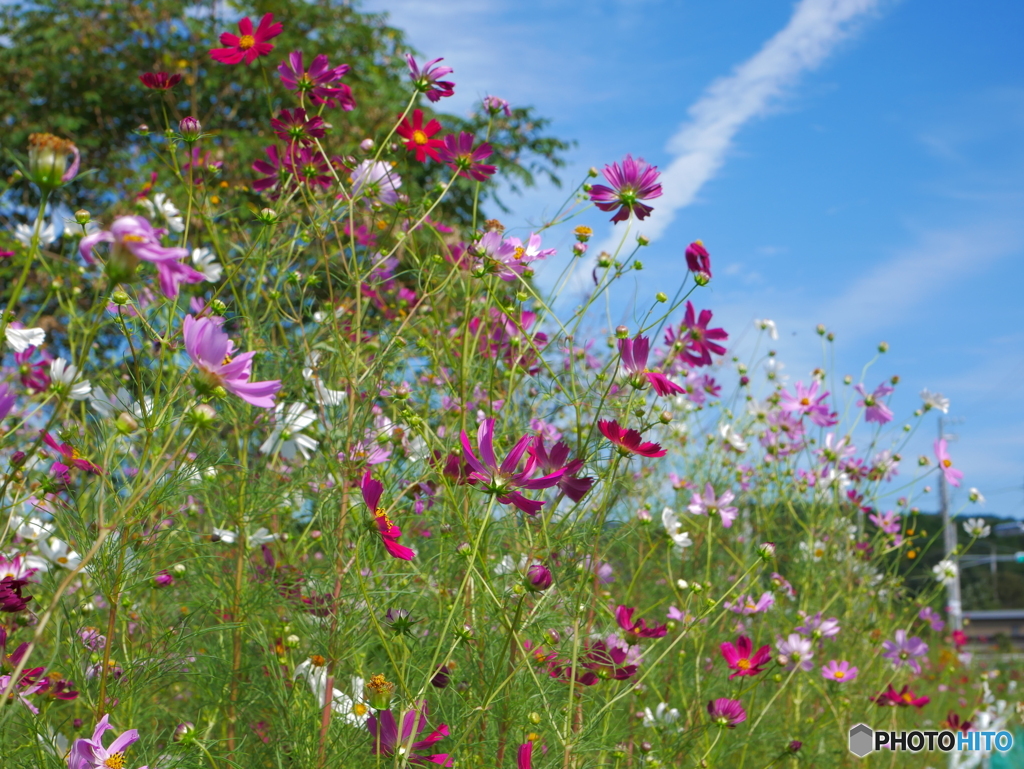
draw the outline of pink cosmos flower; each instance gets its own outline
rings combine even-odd
[[[858,668],[851,666],[849,662],[845,661],[837,661],[833,660],[825,664],[821,669],[821,673],[824,678],[838,682],[848,682],[856,679],[858,672]]]
[[[517,756],[517,769],[532,769],[532,762],[533,742],[527,742],[519,746]]]
[[[736,725],[746,720],[747,715],[739,700],[724,698],[708,701],[707,710],[713,723],[721,727],[735,728]]]
[[[775,602],[774,595],[770,592],[765,591],[756,601],[749,595],[743,594],[738,597],[735,602],[725,604],[725,608],[735,613],[746,615],[752,615],[766,611],[772,607]]]
[[[564,473],[557,483],[558,488],[568,497],[575,502],[579,502],[589,491],[596,479],[588,476],[578,477],[583,467],[583,460],[577,458],[569,461],[570,447],[563,441],[559,441],[548,451],[545,446],[543,434],[537,436],[527,449],[535,464],[536,472],[543,476],[556,472],[560,469],[564,469]]]
[[[930,698],[926,696],[917,697],[907,684],[897,693],[892,684],[889,684],[887,689],[883,692],[871,698],[877,705],[884,707],[904,707],[913,706],[920,709],[930,702]]]
[[[30,581],[40,581],[33,578],[40,569],[31,566],[27,556],[21,554],[17,554],[10,556],[0,553],[0,579],[6,579]]]
[[[828,427],[837,423],[838,417],[833,417],[825,401],[829,394],[827,391],[818,395],[819,385],[818,381],[813,381],[809,387],[805,387],[802,382],[797,382],[795,386],[796,393],[792,394],[787,390],[783,390],[780,404],[780,408],[784,411],[797,413],[808,416],[812,422],[819,426]]]
[[[727,641],[722,643],[720,647],[721,653],[730,669],[734,671],[729,677],[730,679],[740,676],[753,676],[763,672],[764,668],[771,660],[771,651],[769,645],[763,645],[754,654],[752,643],[749,637],[742,635],[737,638],[736,646]]]
[[[171,75],[163,72],[147,72],[139,76],[140,80],[146,88],[156,90],[168,90],[174,87],[183,77],[179,74],[175,74]]]
[[[304,108],[297,108],[293,110],[283,109],[277,118],[271,119],[271,124],[277,136],[281,139],[296,144],[308,145],[313,144],[315,139],[323,138],[325,134],[325,124],[322,118],[318,116],[308,116]]]
[[[894,392],[894,388],[882,382],[872,393],[867,393],[862,384],[855,385],[855,390],[862,396],[862,400],[858,401],[857,405],[865,408],[865,421],[881,424],[885,424],[893,419],[893,412],[880,400]]]
[[[644,442],[640,433],[635,430],[622,428],[616,421],[606,420],[599,420],[598,427],[602,434],[610,441],[617,446],[622,455],[636,454],[651,458],[658,458],[666,455],[668,451],[655,442]]]
[[[11,412],[16,401],[16,398],[13,389],[6,383],[0,383],[0,420],[2,420]]]
[[[55,475],[62,477],[67,477],[68,470],[72,466],[91,474],[103,474],[102,468],[92,463],[83,457],[68,443],[58,443],[47,431],[39,431],[45,443],[60,455],[61,460],[55,461],[52,470]]]
[[[315,56],[308,71],[304,69],[303,55],[301,51],[293,51],[277,68],[282,82],[289,90],[298,91],[302,94],[309,94],[313,103],[330,107],[340,107],[346,111],[354,110],[355,105],[350,86],[343,84],[336,86],[331,85],[342,78],[349,70],[349,66],[344,64],[331,68],[325,53]]]
[[[96,726],[91,739],[81,738],[75,740],[67,759],[69,769],[120,769],[125,766],[124,759],[124,751],[139,739],[138,731],[133,729],[122,732],[106,749],[101,742],[105,732],[114,728],[108,724],[109,715],[104,715]]]
[[[709,254],[702,242],[698,240],[693,242],[686,248],[685,257],[687,264],[689,270],[694,273],[698,280],[705,283],[711,279],[711,263]]]
[[[565,473],[564,467],[538,478],[530,479],[536,460],[535,454],[529,457],[523,470],[517,469],[533,438],[528,435],[522,437],[509,452],[499,467],[494,451],[493,440],[495,419],[486,419],[479,425],[477,437],[479,459],[474,452],[468,436],[465,431],[460,432],[464,459],[471,469],[469,476],[470,481],[480,483],[486,492],[497,495],[497,500],[503,504],[510,504],[530,515],[537,515],[544,503],[526,498],[516,489],[537,490],[555,486]]]
[[[380,505],[381,498],[384,488],[381,482],[372,478],[369,469],[363,476],[360,486],[364,502],[369,510],[373,513],[381,539],[387,551],[392,557],[404,560],[412,560],[416,554],[413,550],[398,543],[398,539],[401,535],[401,530],[390,519],[386,512]]]
[[[616,620],[620,628],[624,629],[627,641],[634,643],[640,638],[661,638],[667,634],[667,626],[663,625],[652,627],[648,627],[644,619],[640,619],[634,622],[633,617],[636,608],[619,605],[616,611]]]
[[[319,150],[314,147],[293,145],[292,150],[285,159],[289,171],[294,174],[297,180],[309,186],[316,185],[327,190],[334,182],[329,172],[330,165]],[[332,162],[341,163],[337,158],[332,157]]]
[[[281,388],[280,380],[251,381],[254,352],[246,352],[235,355],[235,346],[228,336],[214,320],[208,317],[195,318],[186,314],[183,325],[183,333],[186,352],[200,371],[207,385],[211,390],[218,386],[259,408],[273,408],[275,404],[274,397]]]
[[[99,242],[112,243],[108,264],[114,264],[116,271],[130,278],[140,260],[152,263],[157,267],[162,293],[169,298],[177,297],[181,283],[198,283],[204,281],[204,275],[180,261],[190,256],[187,248],[164,247],[160,240],[166,231],[154,227],[142,216],[125,216],[115,219],[109,230],[103,230],[84,236],[79,247],[80,252],[87,263],[94,264],[93,250]]]
[[[778,638],[776,646],[780,656],[778,660],[790,670],[794,665],[807,672],[813,668],[811,660],[813,656],[812,642],[797,633],[791,633],[784,639]]]
[[[402,729],[399,735],[398,725],[391,710],[380,711],[377,716],[370,716],[367,720],[367,727],[372,739],[371,748],[374,755],[382,755],[386,757],[400,756],[403,760],[414,764],[433,763],[448,767],[453,766],[453,759],[447,754],[423,754],[422,752],[450,734],[447,725],[441,724],[424,739],[418,739],[427,725],[428,709],[426,701],[422,701],[415,709],[408,712],[402,717]]]
[[[895,670],[905,666],[910,668],[915,674],[921,674],[921,668],[917,658],[927,655],[928,645],[916,636],[908,638],[906,630],[901,628],[896,630],[894,640],[885,640],[883,644],[884,652],[882,656],[892,661]]]
[[[891,535],[900,533],[902,527],[901,520],[901,516],[893,511],[887,511],[884,513],[878,514],[872,513],[868,515],[869,520],[885,533]]]
[[[451,134],[444,138],[444,146],[438,149],[439,159],[460,175],[481,182],[485,181],[496,172],[496,166],[483,164],[482,161],[489,157],[493,151],[492,146],[485,141],[473,148],[474,137],[472,133],[462,132],[457,137]]]
[[[809,636],[814,640],[825,638],[832,638],[839,634],[840,630],[839,620],[836,618],[831,618],[823,619],[820,611],[809,617],[801,611],[800,614],[805,624],[794,629],[799,633]]]
[[[839,464],[850,458],[855,453],[856,449],[851,443],[849,436],[845,436],[837,438],[835,434],[830,432],[826,434],[824,446],[819,452],[819,456],[824,464]]]
[[[649,355],[650,343],[648,338],[639,335],[632,339],[618,339],[618,346],[623,370],[629,377],[634,387],[640,388],[645,381],[649,382],[655,392],[661,396],[666,396],[683,393],[684,388],[671,381],[665,374],[651,371],[647,367]]]
[[[934,450],[940,469],[944,476],[946,482],[958,488],[963,477],[963,472],[953,467],[953,463],[949,456],[947,448],[947,443],[945,439],[936,440],[933,446]]]
[[[710,354],[725,355],[727,350],[715,340],[728,340],[728,334],[723,328],[709,329],[708,326],[713,314],[711,310],[702,310],[697,317],[692,303],[688,301],[684,318],[677,332],[670,327],[666,334],[666,343],[688,366],[697,367],[709,365],[713,362]]]
[[[273,23],[273,13],[267,13],[262,18],[255,32],[250,18],[241,19],[238,25],[241,36],[226,32],[221,34],[220,41],[225,48],[210,49],[209,53],[214,60],[226,64],[251,63],[259,57],[269,54],[275,48],[268,41],[282,33],[284,26],[280,23]]]
[[[736,497],[731,490],[724,490],[720,497],[716,497],[712,483],[707,482],[703,494],[693,493],[688,509],[691,514],[698,515],[719,515],[725,528],[730,528],[738,513],[738,509],[730,504]]]
[[[925,606],[921,609],[918,615],[918,618],[928,623],[934,632],[943,632],[946,623],[942,619],[940,614],[930,607]]]
[[[656,166],[649,165],[641,158],[634,159],[628,153],[621,163],[607,164],[601,173],[612,187],[599,184],[592,187],[590,193],[590,199],[602,211],[609,212],[618,209],[611,221],[615,223],[626,220],[634,213],[639,220],[646,218],[653,209],[640,201],[653,199],[662,195],[662,186],[657,182],[659,174]]]
[[[437,58],[426,63],[421,69],[411,54],[407,54],[406,58],[410,72],[410,77],[417,90],[425,94],[431,102],[436,102],[445,97],[453,96],[455,84],[450,81],[443,81],[438,79],[454,72],[451,68],[444,66],[435,66],[444,58]]]

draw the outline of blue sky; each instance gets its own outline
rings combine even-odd
[[[558,136],[579,141],[564,177],[571,182],[631,151],[665,171],[665,195],[640,231],[653,237],[636,291],[642,298],[681,278],[684,244],[701,237],[713,255],[716,278],[699,299],[743,345],[750,340],[753,318],[774,318],[782,336],[775,346],[793,381],[821,363],[817,323],[836,332],[836,374],[858,375],[883,339],[891,348],[865,378],[870,387],[896,373],[903,379],[891,403],[899,420],[908,418],[925,386],[950,398],[957,423],[951,455],[967,477],[953,509],[966,502],[966,487],[977,486],[988,498],[981,510],[1024,518],[1024,304],[1018,297],[1024,274],[1024,4],[1006,1],[892,0],[643,0],[612,2],[482,0],[372,0],[363,8],[385,11],[427,58],[441,56],[455,69],[456,95],[441,106],[464,112],[488,92],[539,109]],[[503,220],[539,221],[562,200],[559,191],[543,188],[512,202],[516,212]],[[931,422],[904,454],[908,460],[929,451],[936,426]],[[605,216],[588,217],[598,245],[612,233]]]

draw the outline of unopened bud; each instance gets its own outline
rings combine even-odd
[[[299,646],[301,640],[299,636],[295,634],[290,634],[284,639],[284,643],[286,647],[291,648],[295,648]]]
[[[122,289],[116,289],[111,295],[111,300],[115,305],[122,306],[129,304],[130,298],[128,294]]]
[[[761,558],[765,560],[770,560],[775,556],[776,548],[774,541],[760,544],[758,548],[758,553]]]
[[[193,117],[189,116],[182,119],[179,124],[179,131],[182,139],[187,143],[191,144],[198,141],[202,133],[202,127],[199,121]]]
[[[266,225],[273,224],[277,219],[277,214],[275,210],[266,206],[260,210],[256,216],[257,220]]]
[[[118,431],[125,435],[129,435],[135,432],[139,427],[138,422],[134,419],[132,415],[126,412],[121,412],[115,421],[115,425]]]
[[[541,723],[542,717],[538,712],[534,711],[529,714],[528,719],[531,724],[537,725]]]
[[[208,428],[212,426],[215,421],[217,414],[213,406],[209,404],[198,404],[190,411],[190,420],[198,427]]]
[[[174,742],[187,744],[194,739],[195,727],[193,723],[189,722],[183,722],[177,726],[173,733],[172,740]]]
[[[360,142],[360,149],[365,152],[369,152],[373,150],[374,146],[374,140],[371,138],[366,138]]]
[[[74,218],[77,224],[84,226],[90,222],[91,218],[90,212],[84,209],[78,209],[74,214]]]
[[[664,424],[668,424],[672,421],[673,417],[672,412],[667,411],[663,411],[659,417],[659,421]]]
[[[886,353],[889,349],[889,345],[886,341],[879,342],[878,349],[879,353]]]
[[[171,569],[175,574],[181,575],[186,572],[186,568],[184,564],[179,563],[172,566]]]
[[[626,339],[629,335],[629,331],[628,327],[624,325],[616,326],[615,333],[616,339]]]
[[[826,332],[826,328],[823,324],[818,324],[816,328],[817,335],[824,336]]]
[[[650,241],[647,237],[641,234],[637,234],[637,242],[639,246],[645,246],[649,245]]]
[[[599,175],[599,170],[595,167],[590,167],[588,170],[588,177],[595,178]]]
[[[705,272],[695,272],[694,275],[695,282],[700,286],[706,286],[710,281],[710,275]]]
[[[662,303],[666,302],[668,298],[664,292],[658,292],[655,297],[657,302]]]

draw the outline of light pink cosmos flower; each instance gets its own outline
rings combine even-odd
[[[169,298],[177,297],[181,283],[195,284],[204,281],[204,275],[181,261],[190,257],[189,249],[163,246],[160,239],[167,231],[152,227],[149,221],[140,216],[126,216],[115,219],[109,230],[103,230],[84,236],[78,249],[87,263],[94,263],[93,250],[99,242],[112,243],[108,266],[116,271],[119,280],[129,280],[140,260],[152,263],[157,267],[162,293]]]
[[[123,732],[106,749],[101,742],[105,732],[114,728],[108,724],[109,715],[105,715],[97,724],[91,739],[81,738],[75,740],[67,759],[69,769],[108,769],[112,767],[125,767],[124,756],[125,750],[139,739],[138,731],[134,729]],[[146,766],[138,769],[147,769]]]
[[[791,666],[795,666],[807,671],[813,668],[811,660],[813,656],[813,649],[811,641],[797,633],[790,633],[786,639],[777,639],[776,647],[780,655],[779,662],[791,670]]]
[[[280,380],[250,381],[252,374],[252,362],[255,352],[248,352],[235,355],[235,345],[217,323],[207,317],[197,319],[190,315],[184,317],[183,332],[186,351],[192,361],[200,370],[210,389],[220,386],[254,406],[267,409],[275,407],[274,397],[281,388]]]
[[[893,412],[880,400],[894,392],[894,388],[882,382],[872,393],[867,393],[862,384],[855,385],[855,390],[862,396],[862,400],[858,401],[858,406],[865,407],[865,421],[881,424],[885,424],[893,419]]]
[[[827,679],[842,683],[855,680],[858,674],[858,668],[851,666],[849,662],[833,660],[825,664],[821,669],[822,676]]]
[[[820,611],[809,617],[807,617],[804,612],[800,612],[805,623],[805,625],[796,628],[796,632],[809,636],[813,639],[834,638],[840,631],[839,619],[835,618],[823,619]]]
[[[750,596],[746,594],[740,595],[734,603],[725,603],[725,608],[735,613],[745,615],[751,615],[764,612],[771,608],[775,602],[774,595],[770,592],[765,591],[756,601]]]
[[[839,418],[831,413],[825,400],[830,394],[826,391],[818,395],[819,385],[818,381],[812,381],[810,387],[805,387],[802,382],[796,382],[794,395],[787,390],[783,390],[780,408],[785,412],[795,412],[807,416],[814,424],[825,427],[834,426]]]
[[[953,486],[958,487],[964,475],[962,471],[955,469],[948,453],[946,439],[941,439],[934,442],[934,451],[940,468],[945,478],[946,482]]]
[[[943,632],[946,623],[942,619],[940,614],[930,607],[926,606],[921,609],[918,615],[918,618],[928,623],[934,632]]]
[[[731,490],[726,490],[717,498],[712,484],[707,482],[703,495],[697,493],[693,494],[688,509],[691,514],[700,515],[720,515],[723,527],[730,528],[738,513],[738,509],[730,504],[736,496]]]

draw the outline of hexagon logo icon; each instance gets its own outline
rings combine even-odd
[[[873,751],[873,730],[865,724],[861,723],[852,727],[849,731],[849,750],[857,756],[862,758]]]

